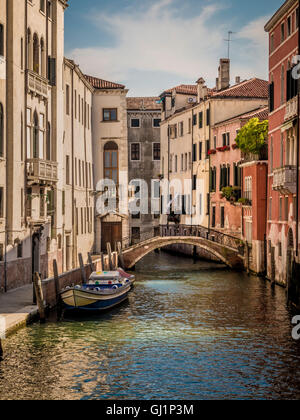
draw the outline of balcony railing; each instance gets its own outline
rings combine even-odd
[[[46,99],[48,98],[48,86],[49,88],[48,80],[44,78],[36,73],[30,70],[27,70],[27,92],[42,97]]]
[[[298,109],[298,97],[296,96],[289,101],[287,102],[285,112],[285,121],[287,121],[295,117],[297,117]]]
[[[295,166],[286,166],[282,168],[278,168],[274,170],[273,187],[274,190],[278,191],[283,194],[295,194],[296,192],[297,169],[297,167]]]
[[[27,180],[33,183],[48,182],[52,183],[58,181],[58,172],[57,168],[58,166],[56,162],[46,161],[39,159],[28,159],[26,163],[27,171]]]

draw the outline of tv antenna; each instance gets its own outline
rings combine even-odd
[[[226,42],[228,42],[228,59],[230,59],[230,50],[231,42],[233,41],[232,39],[232,35],[236,33],[232,31],[228,31],[228,39],[225,39]]]

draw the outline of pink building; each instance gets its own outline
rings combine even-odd
[[[264,258],[259,253],[264,249],[266,205],[266,188],[267,180],[266,176],[267,156],[246,156],[237,148],[236,138],[239,131],[251,118],[258,118],[262,121],[268,119],[268,107],[262,107],[214,125],[212,138],[214,147],[209,151],[211,172],[210,176],[211,206],[210,227],[241,239],[247,240],[250,247],[250,268],[258,274],[264,271],[263,264]],[[260,188],[262,183],[265,188]]]
[[[269,76],[270,86],[269,145],[268,221],[267,226],[268,252],[268,276],[272,281],[288,287],[290,293],[299,299],[299,277],[296,273],[300,264],[299,251],[299,126],[299,89],[297,81],[293,77],[293,57],[299,54],[299,2],[295,0],[287,0],[267,23],[265,29],[269,34]]]

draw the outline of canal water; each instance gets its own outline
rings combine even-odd
[[[286,306],[285,291],[278,287],[273,292],[269,284],[257,278],[234,272],[212,263],[198,262],[161,253],[148,256],[136,267],[137,284],[128,302],[111,312],[96,318],[70,318],[58,323],[51,321],[42,326],[36,324],[20,331],[5,342],[5,359],[0,365],[0,399],[203,399],[300,399],[300,342],[293,341],[291,334],[291,313]]]

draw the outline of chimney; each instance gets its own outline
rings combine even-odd
[[[196,83],[197,83],[198,99],[198,104],[202,100],[207,96],[208,90],[205,84],[205,80],[203,78],[199,78],[201,79],[198,79]]]
[[[222,90],[228,88],[230,85],[230,59],[220,59],[219,74],[219,83],[218,90]]]
[[[235,80],[235,83],[238,84],[241,82],[241,77],[239,76],[237,76]]]

